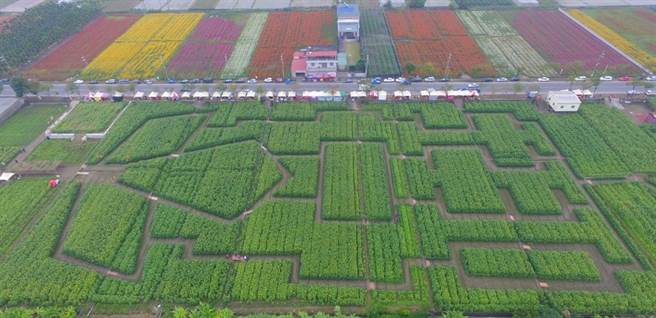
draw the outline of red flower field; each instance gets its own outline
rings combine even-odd
[[[333,10],[274,12],[270,13],[259,40],[258,45],[249,65],[249,74],[253,77],[283,77],[282,71],[284,67],[285,76],[289,76],[289,70],[294,50],[307,46],[324,45],[333,45],[336,41],[336,19]]]
[[[488,76],[496,74],[494,69],[476,43],[467,33],[465,28],[453,11],[445,10],[395,10],[385,12],[390,27],[400,65],[404,74],[409,75],[434,75],[455,77],[465,73],[475,76]],[[409,64],[414,65],[415,70],[409,70]]]
[[[638,70],[633,64],[610,47],[595,37],[563,14],[557,11],[537,10],[523,10],[516,13],[512,21],[513,26],[526,41],[549,61],[558,65],[565,70],[579,68],[583,70],[591,70],[595,68],[601,71],[608,65],[609,72],[625,73]]]
[[[120,16],[107,16],[98,18],[87,25],[79,32],[64,42],[32,65],[27,72],[29,76],[38,78],[42,80],[63,80],[73,75],[82,69],[89,63],[117,38],[125,32],[141,16],[135,15],[122,15]]]

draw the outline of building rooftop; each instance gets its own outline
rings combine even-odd
[[[337,15],[338,19],[341,18],[359,18],[360,14],[358,5],[354,4],[339,4],[337,7]]]

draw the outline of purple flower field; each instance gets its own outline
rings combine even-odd
[[[217,77],[222,70],[227,60],[229,59],[236,41],[239,37],[242,29],[242,26],[230,20],[219,17],[205,17],[172,59],[167,68],[170,77],[178,79],[185,79],[211,77]]]

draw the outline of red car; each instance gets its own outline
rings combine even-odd
[[[618,76],[618,80],[621,81],[630,81],[633,79],[629,76],[625,76],[627,75],[619,77]]]

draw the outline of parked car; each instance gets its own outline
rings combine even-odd
[[[87,83],[89,84],[98,84],[98,81],[96,80],[92,80]]]
[[[613,77],[611,76],[602,76],[598,79],[601,81],[612,81],[613,79]]]
[[[233,82],[238,83],[242,84],[247,82],[247,79],[245,78],[240,78],[238,79]]]
[[[136,79],[132,81],[132,83],[137,84],[141,84],[142,82],[142,80],[138,79]]]
[[[129,79],[121,79],[117,82],[120,84],[128,84],[130,83]]]
[[[227,84],[233,83],[233,80],[231,79],[226,79],[223,81],[226,85]]]
[[[550,81],[550,78],[546,77],[541,77],[536,80],[539,82],[546,82]]]
[[[402,81],[401,84],[404,85],[411,85],[411,81],[406,79]]]
[[[469,83],[468,85],[467,83],[467,88],[470,89],[475,89],[481,87],[476,83]]]
[[[167,83],[171,84],[175,84],[176,82],[176,80],[174,79],[169,79],[168,78]],[[182,84],[184,81],[181,81]]]
[[[510,79],[510,80],[514,82],[516,82],[520,81],[520,78],[517,76],[515,76]]]
[[[655,96],[656,94],[656,92],[651,90],[646,90],[645,93],[647,96]]]
[[[422,82],[423,80],[422,78],[418,76],[415,76],[411,78],[410,81],[413,82]]]
[[[146,80],[145,83],[148,84],[153,84],[153,81],[151,80]]]
[[[498,77],[500,78],[496,78],[496,82],[506,82],[509,80],[505,77]]]
[[[439,81],[440,82],[450,82],[450,78],[446,77],[442,77],[444,78],[440,78]]]
[[[190,82],[194,84],[201,83],[201,80],[197,78],[193,79],[190,81]]]
[[[622,76],[618,77],[618,80],[621,81],[630,81],[633,79],[629,76],[623,75],[625,76]]]
[[[435,77],[431,76],[427,77],[422,80],[425,82],[434,82],[436,81]]]
[[[406,78],[404,77],[399,77],[394,80],[398,83],[404,83],[402,82],[406,81]]]
[[[650,81],[656,81],[656,75],[652,75],[654,76],[647,76],[645,79],[645,80]]]
[[[185,80],[181,80],[180,83],[183,84],[188,84],[190,81],[186,79]],[[174,81],[173,83],[175,83]]]
[[[257,80],[253,78],[248,80],[248,84],[256,84],[257,82]]]
[[[106,79],[105,84],[116,84],[117,82],[117,80],[115,79],[110,79],[108,80],[107,81]]]
[[[380,77],[376,77],[371,80],[371,84],[373,85],[377,85],[382,83],[382,79]]]
[[[274,80],[270,77],[268,77],[264,79],[263,82],[266,83],[272,83],[273,81]]]
[[[279,77],[275,79],[275,82],[278,83],[283,83],[284,81],[285,80],[281,77]]]
[[[492,82],[495,81],[491,78],[484,78],[483,77],[482,82]]]
[[[395,79],[390,77],[386,78],[382,81],[385,83],[394,83],[395,81]]]
[[[343,83],[351,83],[355,82],[352,80],[354,79],[348,78],[344,80],[343,79]]]
[[[587,80],[587,77],[585,76],[577,76],[576,78],[575,76],[575,81],[583,81]]]
[[[72,83],[76,84],[80,85],[78,84],[84,84],[84,81],[80,79],[76,80]]]
[[[214,79],[212,78],[204,78],[203,81],[203,83],[209,84],[214,82]]]

